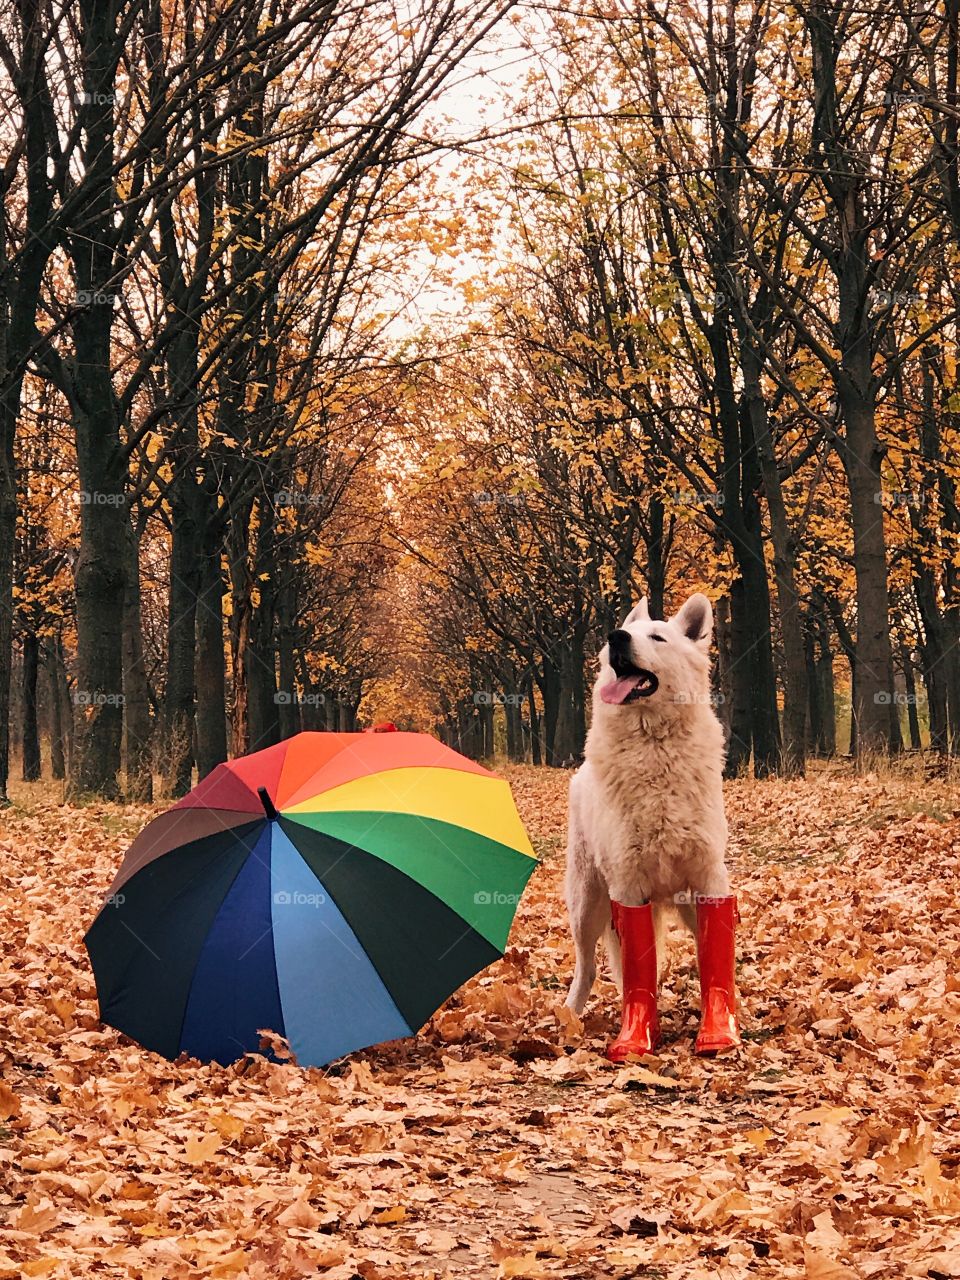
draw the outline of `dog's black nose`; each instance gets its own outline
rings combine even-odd
[[[630,656],[631,642],[630,633],[622,629],[618,629],[611,632],[608,637],[609,655],[609,661],[615,672],[620,674],[622,669],[632,667],[632,661]]]

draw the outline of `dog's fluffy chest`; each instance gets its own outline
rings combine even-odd
[[[617,741],[595,739],[588,744],[587,761],[578,780],[584,832],[589,834],[592,856],[609,884],[635,878],[645,896],[668,898],[698,881],[697,866],[721,856],[727,840],[720,779],[722,740],[717,741],[710,724],[705,722],[700,733],[653,738],[640,733]]]

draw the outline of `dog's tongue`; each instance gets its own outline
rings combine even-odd
[[[603,701],[609,704],[621,704],[639,683],[641,678],[638,674],[620,678],[600,690],[600,695]]]

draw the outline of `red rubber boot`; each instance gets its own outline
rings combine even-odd
[[[736,896],[698,898],[696,903],[698,956],[701,996],[701,1022],[695,1048],[696,1054],[713,1054],[741,1044],[736,1015],[735,965],[735,928],[738,917]]]
[[[651,904],[647,902],[639,906],[628,906],[611,901],[612,925],[620,940],[623,982],[622,1031],[607,1049],[607,1057],[613,1062],[623,1062],[630,1054],[641,1055],[651,1052],[659,1043],[660,1033],[656,1002],[658,976],[656,946]]]

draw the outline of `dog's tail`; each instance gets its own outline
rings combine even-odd
[[[657,956],[658,978],[662,976],[666,967],[667,949],[668,907],[654,902],[653,907],[653,919]],[[608,923],[603,934],[603,940],[611,976],[622,998],[622,958],[619,938],[611,923]]]

